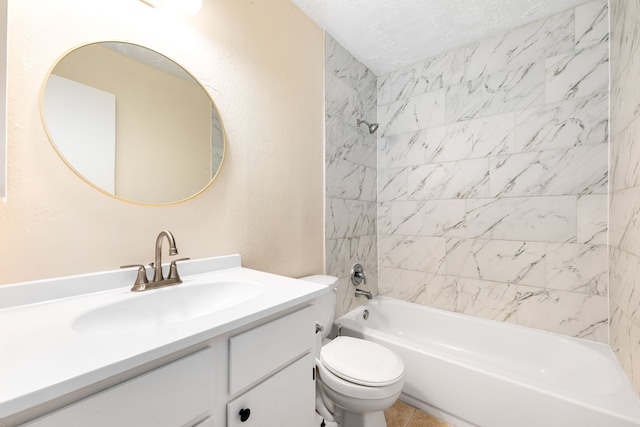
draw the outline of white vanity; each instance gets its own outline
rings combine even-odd
[[[32,427],[71,426],[197,426],[201,427],[246,426],[300,427],[312,425],[314,419],[315,373],[311,352],[314,344],[315,322],[311,307],[314,299],[328,291],[327,287],[244,268],[239,255],[183,262],[180,266],[183,284],[141,292],[129,292],[136,275],[132,270],[121,270],[11,285],[0,287],[0,427],[24,425]]]

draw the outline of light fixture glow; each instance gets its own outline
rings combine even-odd
[[[202,0],[177,0],[177,3],[180,3],[180,9],[181,9],[185,12],[191,15],[195,15],[201,10],[202,6]],[[173,1],[176,2],[176,0]]]

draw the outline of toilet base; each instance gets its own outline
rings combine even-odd
[[[379,411],[360,413],[346,411],[342,411],[340,418],[341,420],[340,427],[387,427],[387,425],[383,411]]]
[[[338,423],[335,421],[330,421],[326,420],[323,416],[316,412],[316,415],[314,427],[340,427]]]

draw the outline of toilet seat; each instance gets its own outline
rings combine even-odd
[[[385,387],[393,384],[403,377],[404,371],[404,363],[395,353],[385,347],[373,342],[346,336],[338,336],[331,342],[323,346],[320,352],[320,362],[327,370],[336,376],[351,383],[369,387]]]
[[[387,399],[400,393],[404,384],[403,377],[394,383],[386,386],[373,387],[357,384],[346,380],[335,375],[324,366],[320,360],[317,360],[318,376],[321,385],[330,396],[335,403],[336,401],[336,394],[364,401],[371,401]]]

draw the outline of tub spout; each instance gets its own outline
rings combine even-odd
[[[359,289],[356,289],[355,292],[355,296],[364,296],[369,300],[373,298],[373,297],[370,291],[363,290]]]

